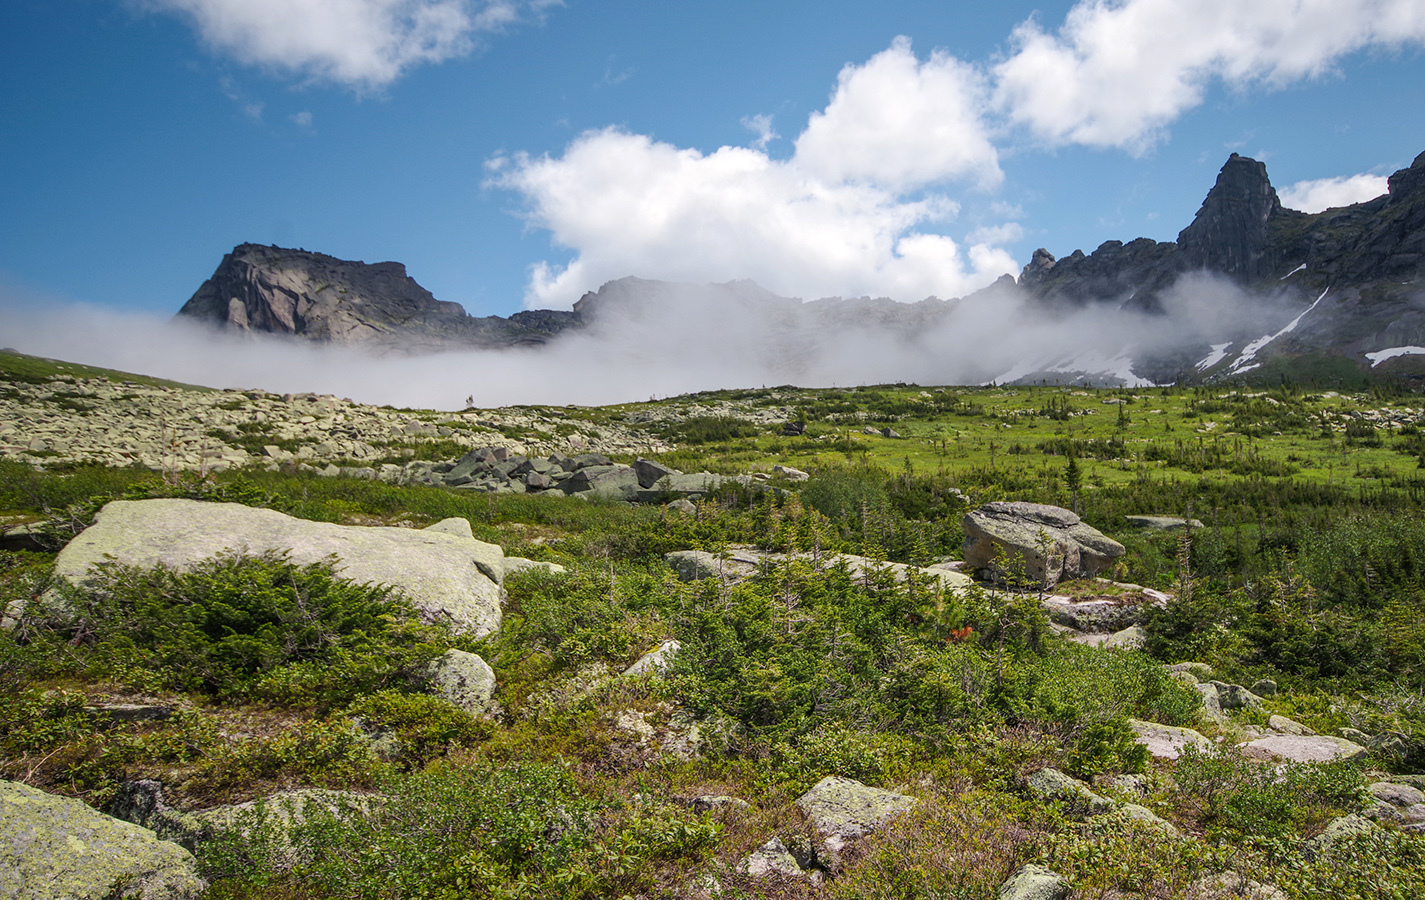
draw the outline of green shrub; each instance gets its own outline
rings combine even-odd
[[[223,696],[248,694],[262,699],[312,705],[338,702],[381,687],[433,658],[450,639],[442,629],[420,623],[412,605],[384,588],[353,584],[335,577],[332,562],[299,567],[278,556],[244,557],[228,554],[183,571],[162,567],[146,569],[109,562],[100,565],[84,589],[67,589],[59,629],[71,642],[89,647],[98,672],[137,664],[160,674],[166,687]]]
[[[1264,842],[1283,839],[1311,824],[1318,824],[1336,814],[1361,805],[1365,798],[1359,764],[1346,762],[1271,766],[1246,758],[1232,747],[1204,752],[1189,746],[1177,761],[1173,773],[1176,803],[1190,821],[1204,830],[1211,841]]]
[[[393,729],[406,756],[418,766],[453,747],[468,746],[480,741],[488,736],[491,726],[445,700],[437,697],[386,690],[360,698],[346,709],[346,715],[360,718],[365,724]]]

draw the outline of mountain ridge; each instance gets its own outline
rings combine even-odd
[[[1425,372],[1425,295],[1418,280],[1425,262],[1425,153],[1388,178],[1388,193],[1362,203],[1311,214],[1283,207],[1261,160],[1231,154],[1194,218],[1173,242],[1108,240],[1088,255],[1079,250],[1061,259],[1039,248],[1019,273],[965,298],[902,303],[886,298],[823,298],[809,301],[777,295],[748,280],[698,286],[626,276],[584,294],[571,310],[527,310],[508,316],[470,317],[459,303],[438,300],[395,262],[367,263],[342,260],[320,253],[251,244],[238,245],[177,314],[229,331],[283,335],[304,341],[362,346],[377,352],[423,353],[466,348],[538,347],[567,334],[607,335],[623,326],[679,317],[708,322],[742,313],[770,352],[803,352],[814,341],[852,327],[912,342],[983,300],[1023,304],[1026,317],[1062,318],[1084,311],[1139,317],[1134,322],[1158,322],[1184,281],[1202,272],[1243,293],[1244,303],[1263,312],[1253,332],[1201,322],[1178,343],[1156,339],[1115,349],[1096,345],[1088,357],[1114,360],[1109,368],[1078,367],[1072,357],[1035,364],[1024,360],[1005,371],[1020,380],[1092,378],[1162,382],[1243,375],[1273,358],[1324,357],[1364,370],[1386,364],[1386,371]]]

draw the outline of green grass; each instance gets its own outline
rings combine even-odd
[[[128,382],[145,386],[212,392],[214,388],[188,384],[131,373],[29,355],[6,349],[0,351],[0,381],[7,381],[34,384],[46,383],[56,376],[68,375],[77,378],[96,378],[119,382]]]
[[[1191,880],[1231,869],[1280,885],[1292,900],[1420,896],[1424,838],[1388,831],[1347,842],[1333,862],[1304,860],[1300,846],[1334,817],[1358,808],[1369,774],[1356,765],[1265,768],[1227,752],[1150,762],[1132,738],[1128,717],[1196,727],[1228,748],[1275,712],[1328,734],[1347,726],[1399,738],[1366,762],[1385,772],[1425,769],[1425,471],[1425,441],[1412,413],[1395,429],[1350,414],[1422,408],[1425,400],[1387,384],[1345,396],[1281,386],[1092,391],[1043,387],[938,388],[884,385],[816,392],[788,388],[711,392],[653,404],[687,409],[683,443],[663,460],[687,471],[755,472],[788,463],[813,474],[783,495],[729,487],[686,516],[660,508],[531,495],[493,495],[257,470],[169,481],[146,470],[74,467],[45,470],[0,460],[0,510],[11,520],[50,518],[55,547],[88,522],[105,499],[177,496],[260,505],[316,521],[423,526],[454,515],[509,553],[561,563],[567,576],[528,573],[507,579],[503,628],[480,642],[419,627],[374,591],[338,587],[325,571],[230,559],[187,575],[112,568],[99,589],[71,598],[69,618],[26,617],[0,640],[0,775],[104,805],[124,779],[158,777],[183,809],[309,786],[378,791],[386,798],[369,815],[317,815],[290,834],[259,812],[246,832],[202,845],[198,855],[217,898],[684,897],[693,878],[715,872],[728,897],[989,898],[1020,864],[1040,861],[1070,878],[1079,897],[1183,897]],[[1181,594],[1149,619],[1147,652],[1089,651],[1052,634],[1035,593],[945,592],[801,561],[775,567],[738,586],[679,582],[662,557],[667,550],[753,544],[771,550],[848,551],[920,564],[959,553],[963,512],[992,498],[1070,505],[1130,550],[1117,576]],[[734,866],[773,834],[800,848],[808,839],[795,797],[829,773],[912,794],[919,802],[909,815],[847,849],[825,887],[749,879]],[[1104,783],[1101,790],[1149,807],[1186,833],[1177,839],[1118,817],[1076,822],[1071,809],[1026,798],[1019,776],[1048,764]],[[496,671],[500,714],[482,721],[427,693],[419,665],[450,646],[481,654]],[[1273,678],[1282,689],[1262,707],[1214,723],[1160,664],[1187,659],[1210,663],[1226,682]],[[54,554],[0,552],[0,604],[23,603],[43,591]],[[610,678],[670,636],[684,647],[666,679]],[[1207,525],[1191,535],[1134,532],[1124,517],[1135,513],[1190,514]],[[181,712],[158,722],[117,722],[94,709],[113,701],[162,702]],[[808,434],[790,438],[742,419],[773,406],[807,422]],[[689,759],[658,751],[690,717],[700,724],[704,749]],[[618,423],[649,404],[557,411],[576,421]],[[697,813],[684,800],[714,793],[741,797],[750,808]],[[352,718],[395,739],[400,752],[380,754]],[[864,426],[893,427],[901,439],[862,434]]]

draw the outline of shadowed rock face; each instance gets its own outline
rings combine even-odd
[[[1178,249],[1186,268],[1202,268],[1224,274],[1241,281],[1254,281],[1267,273],[1268,220],[1282,208],[1268,177],[1265,164],[1233,153],[1220,172],[1218,178],[1192,223],[1179,234]]]
[[[463,346],[481,347],[538,344],[577,319],[577,314],[557,311],[518,313],[509,319],[499,317],[471,318],[459,303],[437,300],[396,262],[366,263],[338,259],[321,253],[243,243],[234,249],[177,314],[233,331],[289,335],[314,342],[366,346],[378,349],[423,352]]]

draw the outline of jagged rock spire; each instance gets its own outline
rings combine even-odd
[[[1282,206],[1268,178],[1265,163],[1233,153],[1224,166],[1193,222],[1179,234],[1177,247],[1187,268],[1205,268],[1249,283],[1266,274],[1267,221]]]

